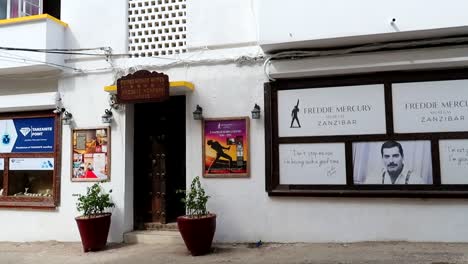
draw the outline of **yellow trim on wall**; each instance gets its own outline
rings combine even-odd
[[[33,21],[47,19],[51,20],[60,25],[64,27],[68,27],[68,24],[50,15],[46,14],[40,14],[42,15],[37,15],[21,17],[6,19],[4,19],[0,20],[0,26],[5,25],[21,23],[25,23]]]
[[[184,88],[190,91],[193,91],[195,88],[193,83],[185,81],[172,81],[174,82],[170,82],[170,88]],[[117,93],[117,85],[109,85],[111,86],[106,86],[104,87],[104,91],[111,93]]]
[[[193,91],[195,88],[193,83],[185,81],[172,81],[174,82],[170,82],[170,88],[181,87],[189,89],[191,91]]]
[[[106,86],[104,87],[104,91],[112,93],[116,93],[117,91],[117,86],[115,85],[109,85],[111,86]]]

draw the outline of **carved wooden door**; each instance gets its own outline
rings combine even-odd
[[[165,145],[166,135],[163,133],[158,133],[157,135],[149,137],[150,144],[151,148],[150,159],[150,171],[148,175],[151,179],[151,186],[149,194],[151,198],[151,211],[150,211],[152,222],[158,222],[164,224],[166,223],[166,181],[167,177],[166,170],[166,165],[167,153]]]

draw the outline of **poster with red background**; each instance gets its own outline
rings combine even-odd
[[[249,177],[249,140],[248,136],[249,124],[249,117],[237,117],[234,118],[205,119],[203,122],[203,172],[204,177]]]

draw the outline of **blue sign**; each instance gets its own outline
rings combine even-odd
[[[54,133],[55,135],[54,124],[55,121],[53,117],[48,117],[46,118],[24,118],[4,120],[0,120],[0,135],[1,139],[0,144],[0,153],[21,153],[54,152]]]

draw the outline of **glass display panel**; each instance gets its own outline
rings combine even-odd
[[[43,197],[51,197],[52,195],[53,184],[54,162],[53,158],[10,158],[9,163],[8,195],[13,196]]]
[[[42,197],[52,197],[53,179],[53,171],[37,171],[29,170],[27,171],[10,171],[8,185],[8,195],[13,196],[19,196]]]

